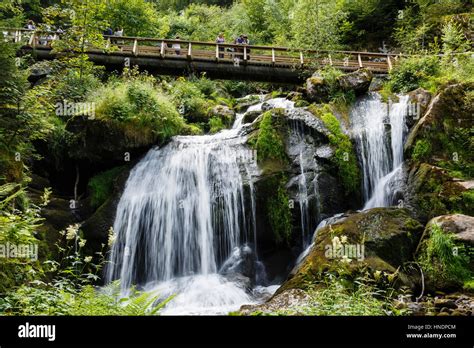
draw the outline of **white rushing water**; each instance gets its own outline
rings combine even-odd
[[[404,141],[407,130],[405,121],[408,103],[408,96],[401,96],[398,103],[383,103],[378,95],[373,94],[357,102],[351,113],[352,130],[357,143],[363,172],[363,181],[364,209],[394,205],[394,196],[400,186],[402,171]]]
[[[114,228],[116,239],[110,255],[111,262],[106,274],[108,281],[120,279],[123,294],[137,283],[145,290],[158,293],[162,296],[177,295],[164,309],[163,314],[224,314],[237,309],[243,304],[255,303],[259,297],[248,291],[245,284],[219,272],[223,265],[229,269],[227,260],[238,264],[239,247],[252,248],[255,256],[256,282],[266,277],[256,251],[256,224],[255,201],[252,176],[258,172],[254,153],[245,145],[246,137],[239,135],[244,114],[238,114],[233,128],[214,135],[196,136],[176,136],[165,147],[152,149],[132,170],[118,205]],[[282,98],[277,98],[250,107],[248,111],[259,111],[266,102],[271,107],[285,107],[293,104]]]

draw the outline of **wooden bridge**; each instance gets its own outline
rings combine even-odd
[[[364,67],[376,74],[387,74],[401,55],[367,52],[310,50],[279,47],[248,45],[222,44],[207,42],[136,37],[104,36],[106,44],[103,48],[86,47],[85,50],[91,61],[104,66],[110,70],[120,70],[124,67],[137,66],[152,73],[174,75],[184,75],[192,73],[203,73],[212,78],[284,83],[299,83],[320,67],[329,65],[344,71],[353,71]],[[37,59],[52,59],[58,55],[54,49],[54,42],[60,38],[59,33],[12,28],[0,28],[0,32],[6,40],[20,44],[22,53],[30,53]]]

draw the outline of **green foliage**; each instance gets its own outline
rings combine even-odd
[[[183,78],[178,78],[175,82],[165,87],[170,94],[172,100],[180,112],[188,122],[203,123],[207,123],[209,119],[209,109],[216,104],[210,99],[206,98],[204,91],[208,93],[208,86],[199,82],[188,81]]]
[[[469,12],[473,5],[469,5],[465,2],[456,0],[429,1],[425,0],[406,1],[404,7],[397,15],[397,21],[394,32],[394,38],[405,53],[418,53],[421,51],[426,51],[432,49],[436,50],[438,39],[442,34],[442,28],[448,18],[463,19],[462,13]],[[466,22],[469,23],[469,13],[465,13],[467,18]]]
[[[130,293],[127,297],[120,297],[119,288],[118,284],[112,284],[102,289],[87,284],[78,290],[44,284],[38,284],[35,286],[29,286],[25,285],[19,288],[14,292],[9,294],[6,298],[0,300],[0,313],[8,315],[57,315],[80,316],[137,316],[156,315],[171,299],[171,297],[165,300],[160,302],[159,296],[148,293],[141,293],[135,290]]]
[[[303,305],[296,305],[285,310],[281,310],[271,314],[276,315],[298,315],[321,316],[364,316],[368,315],[377,316],[384,316],[388,314],[398,314],[392,303],[392,299],[389,292],[381,289],[363,279],[356,280],[348,287],[344,279],[335,277],[328,273],[325,278],[320,282],[312,286],[307,292],[309,296],[308,302]]]
[[[390,73],[389,89],[394,92],[402,92],[404,93],[415,89],[423,85],[429,81],[430,77],[437,75],[439,70],[439,63],[438,58],[431,56],[427,56],[425,57],[415,57],[402,60]]]
[[[113,186],[115,178],[125,169],[124,165],[119,167],[116,167],[96,175],[89,180],[88,187],[91,193],[91,205],[94,209],[101,205],[109,198],[113,191]]]
[[[286,177],[281,177],[276,183],[276,191],[268,198],[267,205],[267,212],[270,223],[275,236],[275,240],[277,244],[286,243],[287,245],[290,241],[292,230],[292,216],[290,206],[289,197],[285,187]]]
[[[92,285],[97,281],[105,263],[103,251],[97,252],[96,257],[97,263],[94,263],[92,256],[85,256],[83,250],[87,241],[81,237],[81,233],[78,225],[70,226],[61,233],[63,239],[57,245],[60,255],[59,262],[50,260],[43,262],[50,281],[46,282],[39,277],[24,283],[13,291],[9,291],[4,298],[0,299],[0,313],[7,315],[156,315],[172,297],[161,301],[157,295],[150,293],[141,293],[132,288],[128,297],[121,297],[119,283],[115,282],[104,288],[98,289]]]
[[[39,246],[44,249],[44,245],[37,239],[37,230],[43,219],[39,218],[40,208],[30,203],[27,198],[22,184],[9,183],[0,186],[0,244],[4,249],[11,245],[15,245],[17,249],[21,245],[28,247],[28,253],[34,252],[34,247],[38,253]],[[43,271],[38,254],[34,255],[29,254],[22,257],[4,257],[0,258],[0,275],[2,280],[0,283],[0,292],[3,293],[26,282],[31,281],[42,275]],[[47,203],[46,195],[43,204]]]
[[[146,130],[151,130],[160,141],[164,141],[170,137],[180,132],[184,125],[184,121],[177,111],[170,99],[163,92],[159,91],[153,80],[146,76],[136,76],[117,81],[113,81],[94,92],[89,98],[90,101],[96,103],[96,117],[105,120],[112,120],[131,125],[139,129]]]
[[[469,254],[465,246],[455,242],[453,234],[443,231],[437,224],[430,227],[430,233],[428,239],[423,242],[422,247],[422,251],[419,257],[419,262],[427,276],[427,277],[441,286],[448,284],[450,285],[455,284],[459,286],[463,284],[466,280],[472,279],[472,273],[469,269]]]
[[[356,157],[351,140],[347,135],[343,133],[341,126],[337,118],[333,114],[330,108],[327,105],[321,109],[313,108],[312,109],[320,118],[331,133],[328,138],[330,142],[336,149],[333,160],[338,169],[338,174],[345,188],[348,193],[354,193],[358,192],[360,184],[360,173]]]
[[[263,162],[269,160],[285,161],[287,158],[286,154],[283,140],[282,136],[277,128],[273,124],[273,117],[274,111],[269,111],[264,114],[260,124],[258,137],[256,142],[257,158],[259,162]]]
[[[417,161],[422,161],[426,159],[427,159],[431,152],[431,143],[425,139],[421,139],[416,141],[416,143],[412,153],[412,158]]]
[[[214,134],[225,128],[225,127],[221,118],[217,117],[213,117],[209,120],[210,132],[210,133]]]
[[[162,37],[166,35],[169,29],[165,21],[160,20],[160,15],[151,3],[141,0],[110,0],[104,10],[104,18],[105,20],[113,30],[120,27],[124,29],[124,35],[129,36],[154,37]]]

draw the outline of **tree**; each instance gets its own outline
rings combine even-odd
[[[316,49],[335,49],[340,47],[341,43],[341,28],[343,27],[347,14],[343,9],[343,2],[331,0],[299,0],[294,9],[290,14],[291,18],[291,29],[294,39],[294,44],[297,46]]]

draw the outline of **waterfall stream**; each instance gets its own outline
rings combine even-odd
[[[112,249],[106,276],[109,281],[120,279],[122,292],[126,293],[135,283],[146,291],[155,292],[161,296],[177,295],[164,309],[163,314],[224,314],[237,309],[243,304],[255,303],[259,299],[247,291],[248,285],[232,272],[248,260],[254,263],[256,285],[260,285],[265,278],[264,266],[259,262],[257,253],[255,200],[252,176],[259,172],[253,151],[245,145],[246,137],[240,135],[244,114],[238,114],[232,129],[222,131],[214,135],[194,136],[176,136],[164,148],[154,148],[132,169],[118,206],[114,226],[116,241]],[[285,107],[293,104],[281,97],[264,102],[271,107]],[[263,102],[250,107],[248,111],[262,110]],[[263,293],[262,286],[256,293]]]
[[[357,143],[363,173],[363,183],[364,209],[389,206],[395,203],[396,194],[400,189],[401,183],[403,156],[403,147],[405,136],[407,132],[405,121],[408,103],[408,96],[401,96],[398,103],[383,103],[378,95],[373,94],[358,101],[351,112],[352,131]]]

